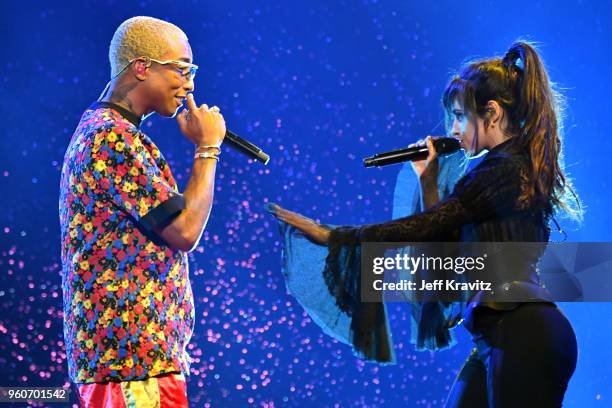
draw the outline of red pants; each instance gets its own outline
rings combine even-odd
[[[166,408],[188,408],[188,402],[186,392],[186,383],[183,375],[173,373],[138,381],[115,382],[83,384],[76,384],[81,405],[84,408]]]

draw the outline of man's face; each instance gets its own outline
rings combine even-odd
[[[193,79],[184,76],[175,64],[166,64],[162,65],[152,61],[150,68],[150,72],[147,78],[148,99],[152,110],[163,116],[172,117],[176,114],[178,109],[182,104],[186,95],[194,90],[194,86]],[[192,63],[192,53],[191,48],[187,40],[179,37],[168,38],[170,47],[168,52],[159,58],[160,61],[174,60]]]

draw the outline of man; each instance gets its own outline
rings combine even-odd
[[[62,240],[64,330],[70,379],[76,383],[83,406],[109,407],[136,406],[187,406],[184,374],[188,374],[190,361],[186,348],[192,332],[194,319],[193,298],[188,275],[187,252],[196,246],[208,219],[213,199],[215,171],[221,144],[226,131],[224,121],[217,107],[197,106],[192,95],[196,65],[192,64],[192,52],[186,36],[177,26],[149,17],[134,17],[121,24],[113,36],[110,47],[111,80],[100,99],[85,111],[67,149],[62,174],[59,205]],[[176,116],[181,133],[197,147],[191,176],[184,192],[180,194],[167,162],[153,142],[139,127],[142,120],[154,111],[165,117]],[[176,114],[184,99],[188,109]]]

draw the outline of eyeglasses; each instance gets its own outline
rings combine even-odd
[[[145,66],[150,67],[151,63],[154,62],[161,65],[166,65],[171,64],[175,66],[178,73],[186,79],[186,80],[191,81],[193,80],[199,67],[197,65],[183,61],[177,60],[171,60],[161,61],[148,57],[143,57],[132,58],[107,84],[98,99],[101,100],[105,95],[112,81],[125,71],[133,62],[137,60],[141,60],[145,61]]]
[[[134,61],[141,60],[145,61],[145,67],[150,67],[152,61],[153,62],[163,65],[173,64],[176,68],[178,73],[180,74],[188,80],[193,80],[197,71],[199,67],[197,65],[183,61],[177,60],[171,60],[161,61],[148,57],[142,57],[132,58],[111,80],[115,78],[125,71]]]
[[[147,67],[151,66],[151,61],[161,65],[167,65],[171,64],[175,66],[178,73],[190,81],[193,80],[199,67],[197,65],[183,61],[177,60],[171,60],[161,61],[153,58],[147,57],[138,57],[130,60],[124,69],[128,67],[132,63],[137,60],[144,60]]]

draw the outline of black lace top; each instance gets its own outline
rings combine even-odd
[[[514,151],[510,140],[498,145],[487,154],[480,164],[458,181],[453,191],[448,197],[424,212],[383,223],[354,227],[338,227],[331,232],[324,276],[331,294],[335,297],[339,307],[353,317],[354,336],[361,339],[365,348],[376,348],[371,337],[377,323],[367,317],[380,314],[375,309],[382,307],[379,303],[360,303],[360,279],[350,275],[349,271],[359,274],[361,269],[355,267],[358,262],[360,242],[420,242],[443,241],[486,242],[547,242],[549,237],[548,220],[550,210],[537,208],[519,209],[518,202],[522,181],[530,169],[530,162],[527,154]],[[434,339],[432,348],[444,347],[448,340],[442,330],[434,330],[438,339]],[[517,271],[516,280],[529,279],[530,270]]]

